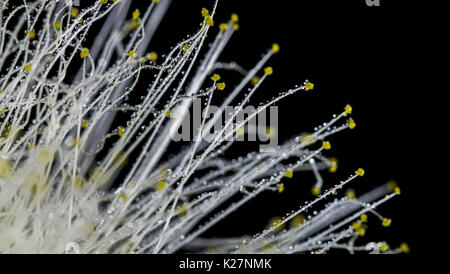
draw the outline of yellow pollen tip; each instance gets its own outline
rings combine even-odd
[[[336,158],[333,157],[329,159],[329,163],[330,167],[329,168],[329,172],[333,173],[337,171],[337,165],[338,163]]]
[[[355,171],[355,175],[356,174],[359,176],[364,176],[365,172],[364,169],[360,168],[359,168]]]
[[[348,122],[349,129],[354,129],[356,125],[355,121],[353,119],[349,119]]]
[[[86,120],[84,120],[82,121],[80,126],[82,127],[80,128],[87,128],[88,126],[88,121]]]
[[[366,231],[365,230],[364,228],[361,228],[357,230],[358,235],[360,236],[364,236]]]
[[[78,16],[79,12],[80,11],[76,8],[73,8],[71,11],[71,16],[72,18],[76,18]]]
[[[216,74],[214,74],[211,78],[211,80],[215,81],[215,82],[220,80],[221,79],[220,75]]]
[[[382,226],[387,227],[389,227],[391,224],[392,220],[388,218],[383,218],[382,222]]]
[[[61,22],[59,21],[55,21],[53,25],[54,29],[56,30],[60,30],[61,28]]]
[[[209,15],[209,11],[205,8],[202,8],[201,13],[203,17],[205,17]]]
[[[352,107],[351,106],[347,104],[345,107],[345,112],[346,116],[347,114],[351,114],[352,112]]]
[[[31,64],[27,64],[25,65],[24,65],[23,69],[25,72],[29,72],[33,69],[32,68]]]
[[[28,37],[30,40],[35,39],[36,35],[36,32],[33,30],[28,30],[27,33]]]
[[[171,111],[172,110],[168,109],[165,114],[166,117],[170,117],[171,115]]]
[[[232,26],[234,30],[237,30],[235,31],[239,30],[240,26],[239,28],[239,24],[235,23],[232,25]]]
[[[409,253],[410,251],[410,249],[407,243],[401,243],[400,248],[403,253]]]
[[[389,245],[387,244],[382,244],[380,247],[380,251],[382,252],[386,252],[389,248]]]
[[[133,20],[137,20],[140,16],[140,12],[137,8],[132,14],[132,16]]]
[[[265,75],[269,75],[273,74],[273,68],[269,66],[269,67],[264,68],[264,71]]]
[[[275,53],[279,52],[280,48],[278,44],[277,43],[273,43],[275,44],[272,44],[272,49],[273,53]]]
[[[218,90],[224,90],[225,86],[225,83],[223,82],[219,83],[217,85]]]
[[[281,193],[284,191],[284,184],[281,183],[278,187],[278,192]]]
[[[322,144],[322,148],[326,150],[330,150],[331,148],[331,144],[327,141],[323,141]]]
[[[398,195],[402,194],[401,193],[401,191],[399,187],[395,187],[394,192]]]
[[[321,189],[318,187],[313,187],[311,190],[312,194],[316,196],[320,195],[321,193]]]
[[[239,18],[237,14],[236,13],[232,13],[234,14],[231,14],[231,21],[235,22],[236,24],[239,20]]]
[[[366,223],[368,219],[368,218],[367,214],[361,214],[360,217],[361,221]]]
[[[119,137],[122,137],[125,133],[125,128],[121,126],[118,128],[118,133]]]
[[[251,84],[254,85],[255,85],[259,82],[260,78],[256,76],[254,76],[251,80]]]
[[[356,198],[356,194],[355,194],[354,190],[349,189],[348,191],[347,189],[346,196],[349,200],[354,200]]]
[[[130,58],[135,58],[136,56],[136,52],[133,50],[131,50],[131,52],[130,50],[128,54]]]
[[[237,128],[236,133],[237,131],[237,134],[241,136],[244,135],[245,132],[243,128]]]
[[[80,57],[83,59],[87,57],[88,55],[89,57],[90,52],[88,48],[83,48],[80,54]]]
[[[158,56],[156,52],[151,52],[147,54],[147,58],[151,61],[156,61],[158,57]]]
[[[307,82],[305,85],[305,91],[313,90],[314,88],[314,84],[310,82]]]
[[[100,2],[103,4],[107,4],[108,2],[108,0],[101,0]]]
[[[211,16],[210,15],[206,15],[208,16],[205,16],[206,23],[207,25],[212,27],[213,25],[214,27],[214,22]]]
[[[285,172],[285,174],[287,178],[292,178],[293,177],[293,173],[292,169],[287,169]]]
[[[219,26],[219,29],[223,31],[227,29],[228,27],[229,26],[225,23],[221,23]]]
[[[165,190],[164,189],[166,184],[165,181],[160,181],[158,182],[157,182],[156,186],[156,190],[159,191]]]

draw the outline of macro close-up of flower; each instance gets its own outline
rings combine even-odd
[[[357,16],[355,12],[320,15],[317,7],[307,1],[297,7],[271,5],[272,1],[256,1],[108,0],[30,0],[16,1],[0,0],[0,253],[89,254],[167,254],[171,253],[280,254],[397,254],[410,252],[411,238],[402,233],[409,217],[400,212],[404,189],[401,169],[397,167],[401,153],[394,149],[401,138],[393,110],[398,103],[392,96],[396,84],[388,84],[391,68],[385,67],[384,58],[368,45],[392,34],[373,28],[371,35],[362,33],[354,27],[377,17],[374,1],[359,1],[355,8],[366,13]]]

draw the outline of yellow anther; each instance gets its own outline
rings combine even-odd
[[[410,251],[410,249],[407,243],[401,243],[400,248],[403,253],[409,253]]]
[[[36,35],[36,34],[35,30],[28,30],[27,33],[28,37],[30,40],[35,39]]]
[[[333,157],[332,156],[329,160],[329,166],[330,164],[329,171],[329,172],[333,173],[336,172],[338,164],[337,159]]]
[[[260,78],[256,76],[254,76],[251,80],[251,84],[255,85],[259,82]]]
[[[81,17],[78,22],[80,24],[82,24],[84,21],[83,17],[82,19]]]
[[[123,192],[122,191],[119,195],[119,198],[126,202],[126,200],[127,202],[129,198],[128,195]]]
[[[72,18],[76,18],[78,16],[79,12],[80,11],[76,8],[73,8],[71,11],[71,16]]]
[[[219,83],[217,83],[217,86],[218,90],[224,90],[225,86],[225,83],[223,82]]]
[[[102,5],[103,4],[107,4],[108,2],[108,0],[101,0]]]
[[[269,66],[265,68],[264,67],[264,71],[265,75],[269,75],[273,74],[273,68]]]
[[[179,207],[178,205],[177,211],[180,216],[184,216],[187,215],[188,209],[186,205],[180,205]]]
[[[382,226],[387,227],[389,227],[390,226],[392,221],[390,220],[392,219],[387,218],[383,218],[382,222]]]
[[[208,14],[205,18],[206,22],[207,25],[212,27],[213,25],[214,27],[214,22],[211,16],[209,15]]]
[[[315,188],[314,186],[311,190],[312,194],[316,196],[320,195],[322,191],[321,190],[320,188],[315,186]]]
[[[359,228],[357,231],[357,232],[359,236],[364,236],[366,231],[365,230],[364,228]]]
[[[164,190],[166,184],[165,181],[158,181],[156,185],[156,189],[157,191],[161,191]]]
[[[322,144],[322,148],[326,150],[330,150],[331,148],[331,144],[327,141],[323,141]]]
[[[24,65],[23,69],[25,72],[29,72],[33,69],[32,68],[31,64],[27,64],[25,65]]]
[[[215,81],[215,82],[220,80],[221,79],[220,75],[216,74],[214,74],[211,78],[211,80]]]
[[[353,113],[352,112],[352,108],[348,103],[345,107],[345,115]]]
[[[350,200],[354,200],[356,198],[356,194],[355,194],[354,190],[350,189],[346,191],[346,197]]]
[[[168,109],[165,114],[165,115],[168,119],[171,115],[171,111],[172,110]]]
[[[152,2],[157,3],[161,2],[159,1],[161,0],[152,0]]]
[[[281,193],[284,191],[284,185],[282,182],[278,187],[278,192]]]
[[[364,176],[365,172],[364,169],[360,168],[359,168],[355,171],[355,175],[356,174],[359,176]]]
[[[301,214],[300,214],[296,216],[291,220],[290,227],[293,228],[297,228],[304,224],[305,220],[305,217]]]
[[[156,52],[151,52],[147,54],[147,58],[151,61],[156,61],[158,57],[158,56]]]
[[[361,229],[361,224],[358,222],[353,222],[352,225],[352,227],[355,231],[359,229],[360,227]]]
[[[80,57],[83,59],[87,57],[88,55],[89,57],[90,52],[88,48],[83,48],[80,54]]]
[[[188,45],[184,45],[183,48],[184,52],[187,52],[189,48],[189,46]]]
[[[293,170],[291,169],[287,169],[285,172],[286,177],[288,178],[292,178],[293,176]]]
[[[122,137],[125,133],[125,128],[121,126],[118,128],[118,133],[119,137]]]
[[[87,128],[88,125],[88,121],[87,120],[83,120],[80,125],[82,129],[83,128]]]
[[[398,195],[402,194],[401,193],[401,191],[399,187],[395,187],[394,192]]]
[[[236,23],[232,25],[233,29],[237,31],[238,29],[239,31],[240,26],[239,28],[239,24]]]
[[[389,245],[384,243],[380,246],[380,250],[381,252],[385,252],[389,249]]]
[[[134,58],[136,57],[136,52],[134,50],[130,50],[128,54],[129,57],[133,59]]]
[[[219,26],[219,29],[223,31],[227,29],[228,27],[229,26],[225,23],[221,23]]]
[[[386,185],[386,186],[388,190],[388,191],[393,192],[394,192],[396,187],[397,187],[397,185],[396,181],[392,180],[389,180]]]
[[[60,30],[62,25],[60,21],[55,21],[53,25],[54,29],[56,30]]]
[[[239,20],[239,18],[237,14],[236,13],[232,13],[234,14],[231,14],[231,21],[235,22],[236,24]]]
[[[305,85],[305,91],[313,90],[314,88],[314,84],[310,82],[307,82]]]
[[[279,52],[280,49],[279,44],[275,43],[273,43],[272,46],[272,52],[275,53]]]
[[[277,233],[282,231],[283,230],[285,225],[281,223],[282,221],[283,220],[279,217],[273,217],[269,222],[269,226],[273,231]]]
[[[140,16],[141,14],[139,10],[140,9],[136,9],[132,14],[132,18],[133,20],[137,20]]]
[[[237,128],[236,130],[237,134],[241,136],[244,135],[245,131],[244,129],[240,127],[241,128]]]
[[[354,129],[356,125],[355,121],[353,119],[349,119],[348,122],[349,129]]]
[[[209,15],[209,11],[205,8],[202,8],[201,13],[203,17],[205,17]]]
[[[360,215],[360,217],[361,221],[366,223],[368,219],[368,218],[367,214],[364,214],[364,213]]]
[[[27,148],[30,150],[34,149],[35,147],[35,145],[33,144],[28,144]]]

